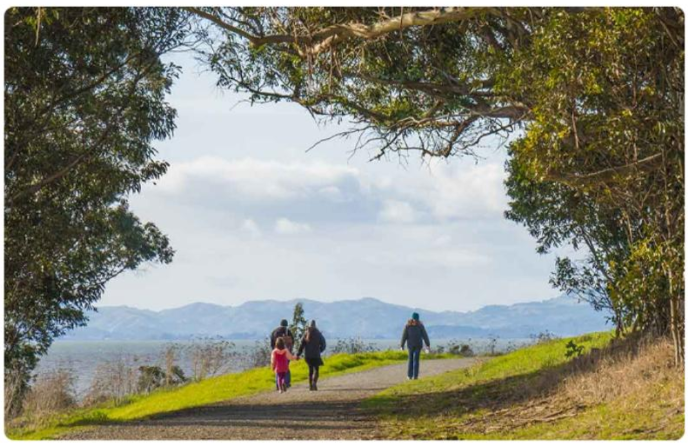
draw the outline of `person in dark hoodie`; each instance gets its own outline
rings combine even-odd
[[[326,348],[326,342],[324,337],[321,332],[317,329],[315,320],[311,320],[311,321],[304,337],[302,340],[298,350],[297,357],[300,357],[305,350],[305,359],[309,369],[309,383],[311,391],[317,391],[317,383],[319,375],[319,367],[324,364],[322,359],[321,354]]]
[[[294,340],[294,336],[292,332],[288,327],[288,321],[285,319],[281,319],[280,326],[273,330],[270,336],[270,342],[271,350],[275,349],[277,339],[280,337],[283,337],[285,346],[289,351],[289,352],[293,353]],[[287,388],[291,387],[291,374],[290,370],[287,370],[286,377],[286,386]],[[276,383],[278,390],[280,386]]]
[[[418,313],[413,313],[411,318],[407,323],[404,328],[401,341],[401,349],[404,350],[405,345],[408,345],[409,358],[408,361],[408,379],[418,379],[420,362],[420,356],[424,341],[429,350],[430,344],[428,335],[423,324],[420,322]]]

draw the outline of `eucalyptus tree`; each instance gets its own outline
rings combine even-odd
[[[100,297],[107,282],[127,269],[134,269],[145,262],[170,263],[174,253],[167,238],[153,223],[143,223],[130,211],[126,200],[131,193],[141,191],[141,184],[161,177],[169,165],[155,158],[154,141],[172,136],[176,112],[165,100],[179,67],[161,61],[161,55],[183,46],[188,32],[188,13],[177,9],[135,8],[9,8],[5,14],[5,237],[5,373],[6,413],[16,413],[32,369],[56,337],[86,321],[86,313]]]
[[[372,149],[372,158],[379,159],[391,153],[439,157],[475,156],[496,138],[509,143],[509,192],[513,201],[507,216],[526,225],[537,238],[542,252],[557,244],[583,245],[589,254],[583,264],[562,258],[553,277],[554,284],[612,309],[619,330],[645,329],[673,335],[677,361],[683,361],[684,166],[683,107],[684,83],[684,16],[678,8],[188,8],[198,19],[214,25],[223,38],[210,40],[203,57],[218,77],[219,86],[247,92],[253,102],[289,101],[302,105],[316,117],[351,120],[354,126],[339,135],[355,138],[354,149]],[[508,136],[520,127],[524,134],[512,142]]]

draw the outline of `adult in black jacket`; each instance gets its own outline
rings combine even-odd
[[[317,383],[319,375],[319,367],[324,364],[322,359],[321,354],[326,348],[326,341],[321,332],[317,329],[315,320],[312,320],[300,345],[298,350],[297,357],[299,357],[305,352],[305,359],[309,369],[309,383],[311,391],[317,391]]]
[[[286,319],[282,319],[279,326],[273,330],[270,337],[271,343],[271,349],[275,349],[275,344],[278,337],[285,337],[285,344],[289,350],[289,351],[293,353],[294,336],[292,332],[288,327],[288,322]]]
[[[430,343],[428,335],[423,324],[420,322],[418,313],[413,313],[412,318],[407,323],[402,334],[401,345],[402,351],[407,343],[408,347],[409,356],[408,365],[408,380],[417,379],[419,374],[420,356],[424,341],[428,348],[430,348]]]
[[[280,326],[273,330],[270,336],[271,346],[271,352],[275,347],[277,338],[282,337],[285,339],[285,343],[286,347],[289,351],[293,353],[294,339],[294,335],[288,327],[288,321],[285,319],[281,319]],[[289,388],[291,387],[291,372],[287,370],[286,379],[286,387]],[[277,384],[277,390],[279,387]]]

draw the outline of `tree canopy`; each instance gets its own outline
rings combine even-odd
[[[142,183],[159,178],[168,168],[165,162],[156,160],[152,142],[172,136],[176,112],[164,101],[179,68],[161,62],[160,55],[181,46],[188,30],[186,13],[177,9],[125,8],[10,8],[5,14],[5,360],[6,413],[15,411],[19,399],[38,357],[45,353],[54,338],[87,320],[85,314],[101,296],[107,282],[120,273],[148,261],[170,262],[174,253],[166,236],[152,223],[142,223],[128,208],[127,195],[140,191]]]
[[[371,148],[374,160],[393,153],[443,157],[480,155],[480,149],[500,140],[509,146],[507,189],[512,200],[506,217],[525,224],[538,241],[540,253],[568,243],[587,252],[586,260],[559,259],[552,281],[557,287],[590,300],[595,306],[611,309],[619,332],[640,329],[673,334],[678,360],[683,360],[684,166],[684,16],[678,8],[447,8],[189,8],[199,19],[217,28],[224,38],[210,40],[203,57],[218,76],[218,85],[250,94],[252,102],[292,101],[321,118],[353,120],[353,127],[339,135],[356,136],[354,149]]]

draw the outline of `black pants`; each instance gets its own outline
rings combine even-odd
[[[317,379],[319,375],[319,366],[315,365],[308,365],[309,371],[309,379],[312,380],[317,380]]]

